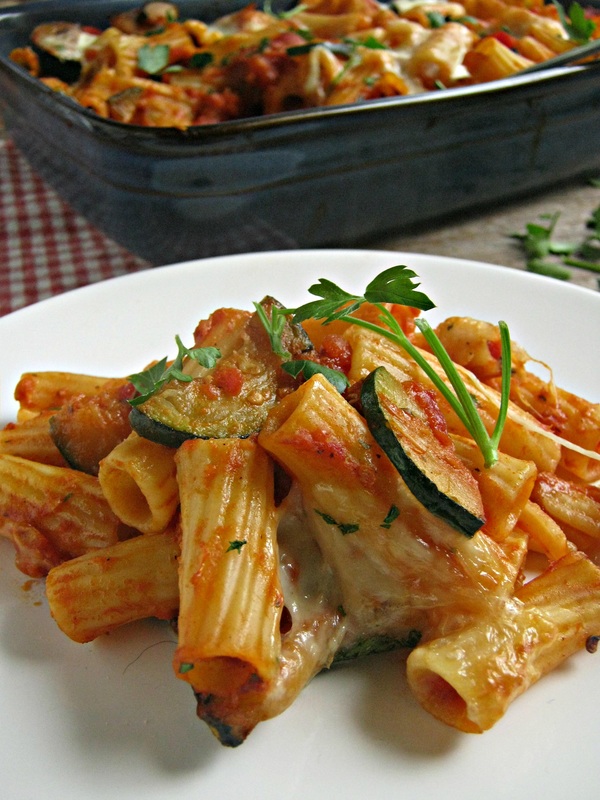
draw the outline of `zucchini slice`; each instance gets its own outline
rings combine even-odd
[[[437,436],[423,405],[418,402],[414,382],[399,382],[383,367],[378,367],[365,378],[360,397],[363,413],[372,435],[394,465],[415,497],[431,512],[468,537],[472,537],[484,524],[483,506],[477,483],[455,451],[452,441],[441,431]]]
[[[295,380],[281,369],[282,358],[274,353],[267,333],[256,312],[239,318],[234,330],[229,332],[225,348],[220,347],[219,339],[210,342],[220,348],[222,355],[212,369],[205,369],[189,359],[184,360],[183,370],[194,377],[188,382],[174,380],[166,384],[154,395],[130,411],[131,427],[141,436],[167,446],[177,448],[184,440],[192,438],[245,438],[260,430],[269,411],[283,392],[295,386]],[[313,347],[301,326],[286,322],[282,337],[283,346],[296,358]],[[269,317],[271,307],[279,304],[272,298],[265,298],[261,304]],[[196,342],[196,346],[204,346],[204,341]]]
[[[129,400],[133,395],[135,390],[129,381],[122,379],[114,379],[107,382],[100,392],[92,395],[81,395],[72,398],[49,419],[50,436],[63,457],[72,468],[91,475],[97,475],[100,461],[115,447],[131,433],[129,418],[130,409]]]

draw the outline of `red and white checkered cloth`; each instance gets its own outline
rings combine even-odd
[[[59,293],[108,278],[145,269],[150,265],[115,243],[77,214],[34,172],[25,159],[10,141],[0,140],[0,316]]]

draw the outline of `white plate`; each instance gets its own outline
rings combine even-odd
[[[390,654],[319,675],[286,713],[259,726],[242,746],[234,750],[222,748],[196,717],[191,691],[171,674],[173,636],[166,624],[137,624],[85,647],[69,642],[51,622],[39,583],[28,591],[26,578],[12,567],[12,547],[2,540],[0,554],[0,794],[3,800],[174,800],[209,797],[266,800],[305,800],[403,797],[420,800],[442,795],[448,800],[468,800],[596,798],[600,769],[598,757],[600,689],[598,656],[582,653],[528,691],[492,730],[480,736],[457,733],[432,719],[413,701],[406,686],[402,661]],[[153,357],[173,354],[175,333],[190,342],[195,322],[220,305],[248,307],[269,292],[289,306],[311,299],[305,290],[321,276],[352,290],[361,290],[382,267],[405,262],[422,278],[422,288],[439,306],[427,316],[433,322],[454,313],[508,322],[513,336],[534,356],[554,365],[557,382],[600,402],[598,346],[600,339],[600,294],[536,276],[473,262],[404,253],[345,251],[298,251],[218,258],[156,269],[79,289],[0,319],[0,420],[5,423],[14,415],[13,386],[23,370],[62,369],[109,375],[131,374]]]

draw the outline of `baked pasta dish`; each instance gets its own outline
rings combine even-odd
[[[567,14],[559,4],[546,4],[541,0],[471,0],[443,2],[404,0],[386,4],[372,0],[307,0],[280,12],[268,3],[262,9],[253,4],[215,20],[180,19],[176,4],[155,2],[115,15],[104,30],[58,21],[41,24],[32,33],[32,46],[14,49],[10,57],[50,87],[105,118],[140,126],[188,127],[314,107],[332,106],[440,90],[503,79],[599,36],[597,9],[588,11],[573,2]],[[77,65],[76,76],[66,80],[60,75],[65,64]]]

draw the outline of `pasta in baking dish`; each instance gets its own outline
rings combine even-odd
[[[394,648],[405,654],[408,685],[425,710],[463,732],[482,732],[493,726],[519,694],[578,650],[594,651],[600,632],[600,414],[600,406],[572,394],[530,370],[530,355],[509,338],[505,325],[452,316],[432,330],[422,319],[429,299],[405,281],[415,273],[398,266],[375,278],[361,299],[325,282],[309,290],[323,299],[292,310],[267,297],[251,311],[221,308],[196,325],[191,349],[178,340],[178,353],[126,378],[103,378],[56,372],[24,373],[17,386],[18,419],[0,432],[0,534],[13,542],[18,569],[45,582],[50,611],[59,628],[75,642],[87,643],[118,627],[150,616],[174,623],[177,633],[173,673],[193,689],[198,713],[224,745],[239,746],[258,723],[285,711],[315,674],[343,661]],[[402,288],[405,303],[382,301],[391,285]],[[477,412],[476,424],[462,415],[469,402]]]
[[[80,75],[68,82],[60,77],[60,70],[42,72],[38,52],[30,47],[16,48],[10,56],[43,82],[105,118],[136,125],[184,128],[311,107],[331,106],[481,83],[507,77],[597,36],[599,12],[578,10],[577,25],[554,5],[539,0],[468,0],[447,2],[400,0],[389,5],[372,0],[307,0],[282,12],[267,4],[262,9],[253,4],[213,21],[180,18],[176,5],[155,2],[114,16],[104,31],[58,21],[37,26],[31,37],[37,47],[55,54],[60,62],[81,62]]]

